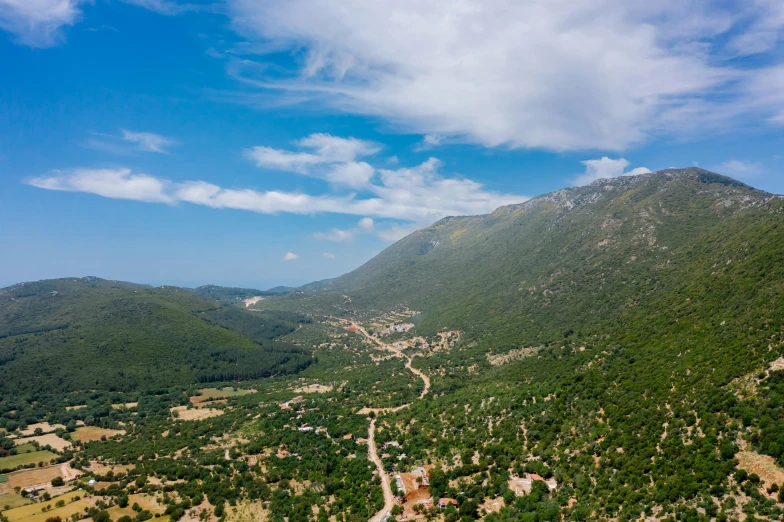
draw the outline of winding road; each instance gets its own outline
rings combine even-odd
[[[384,522],[395,504],[395,498],[392,493],[389,476],[385,471],[382,462],[379,457],[375,440],[376,418],[373,418],[370,423],[368,435],[368,457],[375,464],[381,480],[385,503],[382,509],[369,519],[369,522]],[[398,357],[406,358],[405,367],[420,378],[424,382],[424,387],[418,399],[422,399],[430,390],[430,378],[422,372],[412,366],[412,358],[393,346],[384,343],[377,338],[369,334],[365,329],[355,322],[350,324],[365,337],[380,348],[394,353]],[[371,413],[380,414],[398,411],[410,407],[412,403],[408,403],[400,406],[388,408],[363,408],[357,412],[364,415]]]

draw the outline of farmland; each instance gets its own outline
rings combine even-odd
[[[33,464],[37,465],[41,463],[47,464],[58,457],[58,455],[49,451],[43,450],[26,453],[20,453],[18,454],[0,458],[0,470],[12,470],[16,468]]]

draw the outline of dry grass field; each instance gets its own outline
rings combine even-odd
[[[82,498],[83,492],[74,492],[54,498],[47,502],[30,504],[3,512],[3,515],[11,522],[44,522],[51,517],[59,517],[64,520],[73,515],[81,513],[86,509],[92,506],[91,500]],[[56,503],[60,500],[64,500],[67,505],[60,507],[56,507]],[[52,509],[45,512],[41,509],[50,505]]]
[[[232,397],[245,395],[258,392],[256,390],[250,389],[239,389],[235,390],[231,387],[225,387],[220,389],[216,388],[204,388],[199,390],[200,395],[194,396],[189,399],[195,405],[207,401],[218,399],[224,399]]]
[[[37,442],[42,447],[48,445],[57,451],[61,451],[72,446],[72,443],[59,437],[53,433],[50,434],[28,437],[18,439],[14,440],[16,445],[22,445],[28,443]]]
[[[114,430],[91,426],[84,426],[76,429],[71,435],[73,439],[83,442],[88,442],[101,440],[101,437],[105,436],[106,438],[110,438],[116,435],[125,435],[125,430]]]
[[[177,416],[180,420],[189,421],[201,420],[222,415],[225,411],[221,410],[201,407],[189,409],[185,406],[179,406],[170,409],[170,411]]]

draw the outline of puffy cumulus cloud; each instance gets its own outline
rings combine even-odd
[[[91,0],[0,0],[0,28],[13,34],[19,43],[25,45],[33,47],[50,47],[61,42],[63,38],[62,28],[76,23],[82,16],[81,6]]]
[[[764,174],[765,169],[761,162],[745,162],[733,159],[711,168],[711,170],[734,178],[743,179],[753,178]]]
[[[211,183],[197,180],[178,182],[133,172],[129,169],[78,169],[70,171],[55,171],[49,175],[29,180],[29,184],[44,189],[91,193],[107,197],[166,203],[184,202],[215,208],[226,208],[270,214],[282,212],[300,214],[331,213],[361,216],[356,226],[348,230],[336,229],[314,234],[316,239],[338,242],[351,242],[359,234],[376,233],[385,240],[398,236],[412,227],[422,227],[446,216],[488,213],[500,206],[525,201],[527,197],[488,190],[481,184],[469,179],[445,176],[440,172],[441,162],[435,157],[413,167],[377,169],[364,162],[353,162],[362,165],[366,172],[361,178],[362,190],[358,192],[345,191],[361,183],[349,184],[345,178],[336,179],[331,176],[336,166],[352,165],[352,161],[342,162],[377,149],[351,139],[340,139],[325,135],[313,135],[316,141],[298,143],[320,143],[312,154],[322,159],[317,162],[287,161],[279,162],[280,168],[296,172],[305,167],[305,175],[314,175],[306,165],[318,164],[326,168],[325,178],[333,190],[326,194],[315,195],[297,192],[227,188]],[[293,154],[311,154],[270,149],[278,159]],[[396,223],[384,222],[379,228],[373,218],[385,218]]]
[[[175,140],[157,134],[148,132],[133,132],[122,128],[122,140],[134,144],[138,150],[147,152],[166,153],[168,147],[178,144]]]
[[[287,91],[295,101],[309,99],[346,112],[384,117],[405,131],[427,134],[421,147],[435,146],[446,138],[490,146],[529,147],[559,150],[620,150],[655,133],[706,130],[700,122],[739,117],[738,103],[758,115],[784,110],[784,102],[772,98],[766,106],[754,106],[745,86],[758,81],[769,87],[764,61],[740,68],[733,57],[779,50],[784,22],[780,0],[752,0],[742,5],[724,0],[632,2],[625,0],[483,0],[386,1],[346,0],[338,10],[330,0],[292,0],[284,2],[259,2],[255,0],[226,0],[235,28],[253,44],[261,41],[273,52],[304,49],[299,67],[281,74],[247,60],[233,72],[275,96]]]
[[[614,159],[605,156],[599,159],[585,160],[581,162],[586,168],[585,173],[577,177],[574,181],[575,185],[580,186],[589,184],[594,181],[604,178],[612,178],[627,175],[638,175],[652,172],[647,167],[637,167],[628,172],[625,170],[631,163],[624,158]]]
[[[290,252],[286,252],[283,257],[282,260],[286,262],[296,260],[300,258],[300,256],[294,253]]]

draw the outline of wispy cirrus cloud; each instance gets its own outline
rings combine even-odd
[[[235,27],[256,55],[232,63],[231,73],[269,99],[320,105],[330,110],[381,117],[404,131],[426,135],[419,148],[428,148],[450,139],[493,147],[502,146],[570,150],[621,150],[659,135],[704,135],[706,128],[720,130],[784,113],[784,101],[775,69],[781,65],[784,8],[779,0],[753,0],[743,3],[709,0],[702,2],[667,0],[645,3],[622,0],[557,0],[549,2],[523,2],[516,0],[419,1],[376,2],[346,0],[338,10],[328,0],[292,0],[285,2],[260,2],[253,0],[226,0]],[[295,49],[302,60],[287,71],[264,66],[264,47],[269,54]],[[739,66],[735,57],[769,53],[770,59]],[[784,123],[784,118],[773,117],[770,124]]]
[[[393,169],[373,169],[373,174],[361,193],[345,191],[346,187],[342,182],[332,182],[334,191],[316,195],[298,192],[226,188],[203,181],[176,182],[142,173],[135,173],[128,169],[78,169],[67,171],[57,171],[29,180],[28,184],[43,189],[97,194],[104,197],[162,203],[188,203],[215,208],[227,208],[269,214],[284,212],[298,214],[330,213],[362,216],[355,228],[348,230],[335,229],[321,234],[318,239],[347,242],[357,234],[374,232],[386,238],[397,223],[378,228],[372,218],[383,218],[419,227],[427,225],[445,216],[488,213],[500,206],[523,201],[528,197],[486,190],[480,183],[464,178],[444,176],[440,171],[441,163],[434,157],[418,165]],[[367,150],[347,138],[345,143],[336,142],[340,138],[330,137],[331,151],[340,150],[344,152],[327,153],[322,151],[320,161],[304,163],[329,169],[331,160],[341,161],[357,156],[354,152],[346,154],[346,146],[353,150]],[[303,163],[283,161],[281,166],[297,171]],[[289,152],[270,149],[279,157],[286,157]],[[303,175],[313,175],[309,166]]]
[[[147,152],[164,154],[169,153],[169,149],[179,144],[176,140],[159,134],[148,132],[136,132],[125,129],[121,129],[119,135],[115,135],[98,133],[94,133],[83,145],[87,148],[112,154],[127,155],[139,152]]]
[[[19,44],[40,48],[50,47],[56,45],[64,40],[63,28],[74,24],[82,18],[82,5],[92,2],[88,0],[0,0],[0,29],[12,33]]]
[[[748,179],[757,177],[765,173],[765,167],[760,161],[746,162],[735,159],[732,159],[724,162],[711,168],[714,171],[738,179]]]

